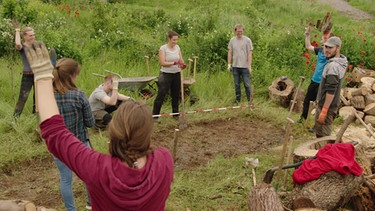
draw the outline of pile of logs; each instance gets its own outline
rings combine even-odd
[[[341,94],[340,98],[343,105],[339,112],[340,116],[346,117],[352,113],[351,108],[352,106],[358,111],[362,111],[358,114],[360,114],[366,124],[371,124],[371,126],[375,127],[375,80],[372,76],[375,72],[373,71],[357,68],[356,67],[352,73],[352,79],[359,84],[358,87],[350,88],[351,87],[346,87],[341,90]]]

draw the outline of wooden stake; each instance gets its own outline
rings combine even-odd
[[[308,114],[306,119],[303,125],[303,129],[305,130],[307,126],[310,121],[310,118],[312,110],[315,108],[315,103],[312,101],[310,101],[309,104]]]
[[[187,127],[187,123],[184,110],[184,93],[185,95],[184,85],[183,80],[184,82],[183,72],[182,68],[180,73],[181,83],[180,87],[181,91],[181,110],[179,118],[179,129],[181,129],[181,130],[186,128]]]
[[[292,151],[293,141],[293,136],[290,136],[289,141],[290,142],[289,145],[287,154],[287,158],[286,163],[289,164],[290,159]],[[283,188],[286,189],[286,184],[288,173],[288,169],[285,169],[284,178],[283,184]]]
[[[193,61],[193,60],[189,58],[188,60],[189,60],[188,68],[188,72],[187,77],[190,78],[191,66],[191,65]]]
[[[176,162],[177,156],[176,157],[177,152],[177,148],[178,138],[179,129],[175,129],[174,135],[174,139],[173,152],[173,158],[174,162]]]
[[[193,78],[195,81],[196,77],[196,69],[197,61],[198,57],[197,56],[193,56],[194,62]]]

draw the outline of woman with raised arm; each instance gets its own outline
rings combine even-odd
[[[170,152],[164,148],[151,148],[150,143],[153,126],[153,119],[148,105],[137,101],[129,100],[121,104],[109,125],[108,131],[109,139],[109,154],[99,153],[88,148],[81,142],[67,129],[59,112],[54,95],[52,82],[53,76],[53,68],[46,49],[43,43],[37,43],[26,53],[34,74],[36,83],[37,103],[41,120],[41,132],[49,151],[56,157],[63,162],[81,179],[85,182],[90,194],[92,207],[93,210],[114,211],[121,210],[164,210],[166,201],[170,191],[173,178],[173,160]]]

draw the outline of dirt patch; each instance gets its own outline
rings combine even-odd
[[[176,165],[180,168],[189,168],[200,165],[204,165],[209,161],[219,154],[226,158],[239,156],[239,155],[265,151],[273,146],[280,145],[283,139],[284,133],[282,129],[275,126],[273,124],[248,117],[234,119],[230,118],[223,120],[218,120],[202,122],[194,125],[189,125],[189,128],[179,133],[176,154]],[[161,145],[173,150],[173,139],[170,138],[174,136],[174,128],[167,128],[155,134],[154,137],[156,143],[160,143]]]
[[[251,153],[264,151],[274,146],[280,145],[283,139],[284,133],[282,129],[268,122],[263,121],[244,116],[244,117],[221,119],[223,120],[205,121],[194,124],[189,124],[187,129],[180,131],[178,138],[176,168],[183,169],[187,169],[206,164],[218,155],[228,158]],[[12,167],[12,171],[0,175],[0,199],[24,199],[32,201],[36,204],[51,208],[63,207],[58,187],[59,175],[56,167],[52,158],[49,157],[44,159],[39,159]],[[173,151],[173,140],[175,128],[162,128],[159,124],[153,138],[153,143],[157,146],[164,146]],[[77,198],[85,198],[85,192],[82,186],[82,182],[74,181],[73,184],[74,193]],[[74,180],[79,180],[76,176]],[[78,182],[80,187],[76,187]]]

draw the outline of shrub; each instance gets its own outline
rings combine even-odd
[[[11,19],[15,18],[19,23],[22,23],[27,24],[33,22],[37,17],[37,11],[33,8],[29,7],[29,1],[27,0],[17,0],[19,1],[13,0],[4,0],[3,7],[3,12],[2,17],[5,18]]]

